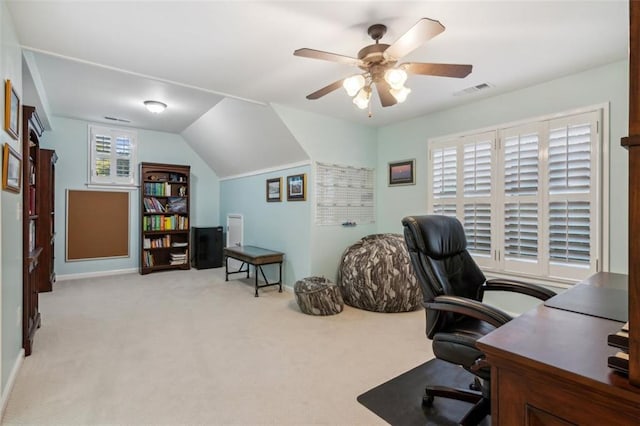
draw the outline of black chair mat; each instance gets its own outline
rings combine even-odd
[[[470,373],[459,367],[437,359],[433,359],[398,376],[364,393],[357,397],[358,402],[392,425],[404,426],[413,425],[436,425],[443,426],[456,425],[472,407],[472,404],[444,398],[435,398],[432,407],[422,407],[422,398],[424,394],[424,388],[428,385],[450,386],[468,389],[469,384],[473,382],[474,376]],[[479,424],[485,426],[490,426],[490,415]]]

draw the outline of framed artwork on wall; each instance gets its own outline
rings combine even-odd
[[[266,202],[278,202],[282,201],[282,177],[267,179],[266,182]]]
[[[298,174],[296,175],[292,175],[287,177],[287,201],[306,201],[306,174]]]
[[[19,120],[20,100],[15,90],[12,85],[10,80],[5,80],[5,106],[4,129],[13,139],[18,139],[19,131]]]
[[[415,159],[410,159],[412,160],[407,160],[392,162],[389,163],[389,186],[411,185],[415,185]]]
[[[3,151],[2,185],[2,189],[12,192],[19,193],[21,184],[21,156],[7,143],[5,143]]]

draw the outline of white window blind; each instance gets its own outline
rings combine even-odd
[[[429,143],[430,172],[429,212],[457,217],[463,224],[468,244],[468,249],[479,265],[490,271],[565,280],[580,280],[597,271],[602,241],[600,230],[601,203],[597,203],[602,192],[601,181],[599,118],[602,113],[600,109],[581,114],[568,114],[559,118],[532,122],[513,127],[497,128],[492,131],[461,136]]]
[[[316,163],[316,223],[320,225],[339,225],[347,223],[364,224],[375,223],[374,192],[374,169]]]
[[[90,125],[89,130],[89,180],[90,184],[109,185],[135,185],[136,132]]]

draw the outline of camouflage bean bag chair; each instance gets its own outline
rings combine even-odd
[[[421,307],[422,301],[422,293],[413,270],[403,236],[399,234],[374,234],[363,238],[348,248],[343,254],[338,273],[338,285],[341,291],[344,303],[357,308],[378,312],[405,312],[415,310]]]
[[[332,315],[342,312],[344,305],[339,288],[332,282],[323,277],[308,277],[298,281],[294,285],[294,290],[295,298],[301,311],[310,315]]]

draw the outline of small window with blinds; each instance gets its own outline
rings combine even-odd
[[[601,219],[602,215],[602,147],[599,120],[602,115],[601,108],[579,114],[556,115],[552,118],[445,139],[431,143],[429,150],[431,189],[428,199],[430,213],[457,217],[464,227],[468,250],[482,268],[494,272],[564,281],[581,280],[598,271],[602,245]]]
[[[90,155],[89,162],[89,183],[98,185],[119,186],[135,186],[135,175],[136,133],[119,129],[89,125],[89,151]]]

